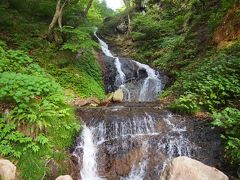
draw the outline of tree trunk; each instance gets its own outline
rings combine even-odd
[[[89,10],[93,2],[93,0],[89,0],[88,4],[84,12],[83,18],[85,19],[87,16]]]
[[[130,0],[123,0],[124,3],[126,7],[128,15],[128,35],[132,34],[131,33],[131,24],[130,11]]]
[[[60,30],[62,30],[62,22],[63,10],[65,6],[67,3],[67,1],[65,0],[65,1],[62,6],[59,12],[58,23]]]
[[[57,4],[56,5],[56,10],[52,20],[49,26],[48,35],[51,35],[52,33],[56,23],[59,18],[59,15],[61,7],[61,0],[58,0]]]
[[[70,0],[66,0],[62,3],[64,4],[61,4],[61,0],[58,0],[56,6],[56,10],[52,20],[49,26],[48,35],[49,37],[52,36],[54,28],[57,22],[58,22],[58,25],[61,30],[62,28],[62,20],[63,12],[64,8]]]
[[[128,16],[128,33],[130,36],[132,31],[131,24],[131,19],[129,13]]]

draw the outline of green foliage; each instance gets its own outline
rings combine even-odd
[[[19,73],[11,72],[4,72],[0,74],[0,88],[1,86],[0,95],[0,99],[3,100],[11,101],[13,100],[17,103],[30,103],[35,100],[35,99],[38,95],[38,98],[47,97],[49,93],[50,94],[56,93],[57,94],[61,92],[59,86],[47,78],[39,76],[36,76]]]
[[[236,165],[239,165],[240,161],[240,130],[239,132],[240,126],[240,112],[238,109],[232,108],[227,108],[222,111],[217,113],[216,112],[213,114],[213,118],[214,120],[212,124],[219,127],[223,128],[225,133],[222,136],[226,144],[225,148],[226,152],[226,156],[232,161],[230,162]]]
[[[67,26],[66,26],[64,27],[63,28],[63,32],[66,33],[67,33],[68,39],[66,43],[62,46],[62,50],[69,50],[73,52],[74,53],[79,53],[77,52],[84,53],[88,53],[92,51],[93,49],[98,47],[98,44],[94,41],[91,38],[91,37],[90,33],[94,32],[92,28],[75,28]]]
[[[74,110],[67,103],[69,96],[73,97],[79,95],[82,97],[95,96],[100,98],[104,97],[104,91],[102,79],[102,73],[93,51],[99,46],[92,39],[93,28],[88,28],[94,26],[102,22],[104,18],[112,13],[103,2],[95,1],[89,11],[87,19],[83,20],[81,16],[89,0],[77,1],[73,0],[64,8],[63,25],[67,25],[61,33],[64,42],[63,46],[48,42],[45,37],[56,7],[56,1],[52,0],[26,0],[20,1],[14,0],[0,1],[0,100],[0,104],[8,107],[9,113],[5,114],[0,108],[0,155],[17,162],[17,166],[21,179],[41,179],[45,174],[47,179],[49,171],[46,161],[52,160],[59,165],[58,169],[60,174],[66,174],[66,162],[69,161],[69,156],[66,150],[73,144],[73,138],[80,129],[79,123],[74,116]],[[80,23],[81,27],[76,28]]]
[[[49,146],[49,142],[45,135],[41,134],[40,134],[34,139],[31,137],[25,135],[17,130],[16,127],[15,123],[9,122],[7,121],[11,121],[6,117],[4,118],[0,118],[0,128],[1,132],[0,139],[0,151],[1,155],[8,156],[12,156],[16,158],[20,158],[24,152],[25,153],[28,150],[32,151],[36,153],[44,146]]]
[[[234,2],[234,0],[222,0],[218,3],[220,4],[218,8],[218,9],[215,10],[214,13],[212,13],[208,21],[209,31],[210,33],[214,33],[213,32],[218,25],[220,25],[220,23],[222,19],[222,18],[231,7],[232,9]]]
[[[193,114],[199,111],[200,109],[197,103],[197,99],[196,94],[194,94],[188,93],[188,94],[184,96],[185,95],[180,96],[174,103],[170,105],[170,108],[174,110],[182,113],[186,113]]]
[[[216,53],[205,59],[200,61],[192,66],[188,67],[188,71],[184,71],[180,76],[178,80],[175,84],[174,88],[183,92],[184,92],[182,97],[174,103],[180,107],[181,111],[183,111],[182,106],[187,104],[181,102],[181,98],[186,98],[187,100],[189,95],[193,95],[196,99],[192,102],[199,108],[206,109],[212,111],[219,108],[232,104],[237,99],[239,99],[240,91],[240,76],[239,78],[240,70],[240,61],[239,56],[240,46],[238,42],[233,47]],[[189,106],[186,106],[186,111],[193,106],[189,104]],[[198,64],[201,63],[201,65]]]
[[[1,132],[0,139],[0,154],[4,156],[8,156],[13,158],[24,159],[26,154],[30,153],[32,156],[39,157],[52,156],[54,149],[59,149],[61,152],[72,144],[72,138],[79,129],[79,125],[75,122],[74,113],[66,103],[63,91],[59,85],[39,66],[24,52],[16,50],[7,50],[3,48],[4,44],[3,42],[0,48],[0,56],[1,60],[0,69],[0,103],[12,103],[14,106],[9,113],[3,116],[0,121],[0,128]],[[22,176],[27,176],[24,178],[30,179],[25,173],[30,170],[20,163],[20,170],[22,170]],[[42,170],[38,170],[40,171],[31,177],[31,178],[40,179]],[[44,166],[43,161],[32,162],[39,165],[37,166]]]

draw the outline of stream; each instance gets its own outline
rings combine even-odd
[[[122,89],[124,96],[124,102],[110,105],[109,107],[82,107],[77,110],[77,114],[84,124],[81,133],[76,140],[76,145],[72,153],[77,159],[79,170],[78,179],[87,180],[158,180],[161,173],[169,162],[174,158],[180,156],[187,156],[201,161],[209,165],[216,166],[220,164],[221,148],[222,150],[218,132],[209,126],[209,122],[190,117],[181,116],[159,108],[157,98],[162,91],[166,83],[166,76],[146,65],[131,59],[115,56],[109,49],[107,44],[94,33],[101,46],[104,68],[106,92],[112,92],[118,89]]]

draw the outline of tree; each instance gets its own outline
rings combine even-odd
[[[89,0],[89,1],[83,15],[83,19],[85,19],[87,16],[88,12],[92,5],[93,1],[94,0]]]
[[[59,28],[62,29],[62,19],[64,7],[69,3],[70,3],[70,0],[64,0],[62,4],[62,0],[58,0],[56,6],[56,8],[55,13],[51,22],[49,26],[49,28],[48,35],[51,36],[52,36],[53,31],[56,24],[58,21]]]
[[[131,28],[131,24],[130,11],[131,1],[129,0],[123,0],[124,3],[127,11],[128,16],[127,14],[128,18],[128,34],[131,34],[132,29]]]

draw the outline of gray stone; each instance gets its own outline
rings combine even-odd
[[[14,180],[16,175],[15,176],[16,172],[16,166],[8,160],[2,159],[0,159],[0,177],[5,180]]]
[[[181,156],[183,157],[178,157],[172,160],[171,162],[166,168],[160,177],[160,180],[227,180],[229,179],[225,174],[213,167],[208,166],[196,160],[187,157]]]
[[[69,175],[63,175],[61,176],[60,176],[54,180],[73,180],[73,178]]]

